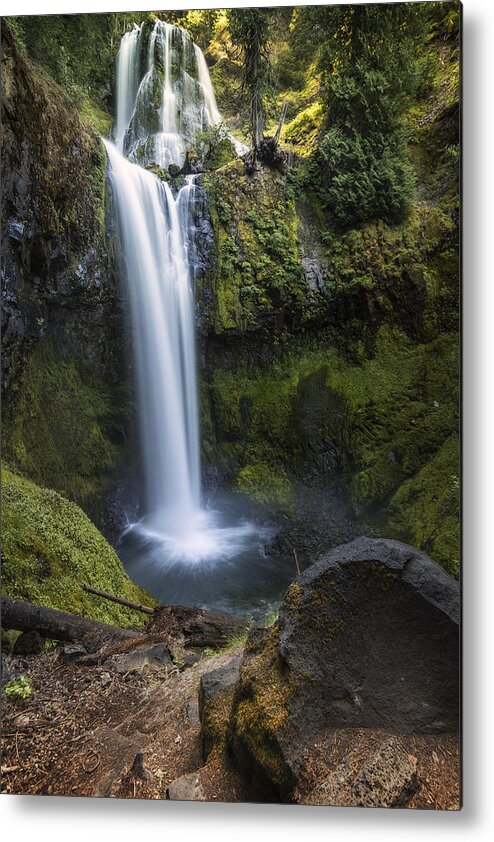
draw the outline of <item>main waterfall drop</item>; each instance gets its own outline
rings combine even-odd
[[[115,144],[106,141],[113,196],[117,212],[123,268],[129,292],[145,485],[145,516],[131,529],[153,545],[153,554],[164,561],[215,559],[229,553],[253,530],[246,526],[225,530],[215,525],[213,514],[203,510],[201,498],[199,428],[195,349],[195,306],[192,285],[195,272],[194,213],[197,192],[195,175],[186,176],[182,187],[174,194],[169,184],[144,168],[153,164],[164,168],[172,164],[181,167],[198,131],[221,120],[203,54],[184,30],[158,20],[147,38],[138,26],[123,36],[117,62],[117,113]]]
[[[193,286],[197,268],[196,218],[203,192],[198,175],[181,176],[178,190],[150,170],[175,165],[175,172],[182,167],[198,133],[221,120],[204,56],[185,30],[157,20],[153,28],[137,27],[123,36],[117,62],[117,116],[113,142],[105,141],[109,160],[112,195],[118,223],[122,270],[127,286],[130,305],[144,483],[143,515],[138,522],[130,524],[118,549],[131,577],[164,601],[231,609],[241,613],[264,613],[279,596],[289,577],[281,559],[266,559],[261,542],[268,534],[245,520],[230,499],[221,501],[218,512],[206,508],[202,502],[195,341],[195,306]]]
[[[170,535],[184,535],[194,527],[200,511],[200,471],[194,325],[194,304],[190,281],[190,269],[186,261],[186,224],[190,195],[189,184],[175,198],[169,186],[144,169],[127,161],[111,144],[107,144],[114,196],[116,202],[130,298],[138,390],[149,527]],[[179,206],[184,203],[181,193],[185,191],[185,210]]]

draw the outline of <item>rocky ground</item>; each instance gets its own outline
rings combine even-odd
[[[99,665],[81,665],[75,645],[67,643],[42,654],[4,658],[4,676],[25,674],[31,679],[32,693],[22,705],[7,701],[4,708],[2,774],[4,791],[17,793],[154,798],[176,798],[233,801],[252,800],[252,793],[230,766],[216,757],[203,772],[198,696],[200,677],[214,666],[221,667],[242,652],[242,646],[215,656],[201,655],[196,663],[188,667],[172,665],[154,645],[146,652],[116,655]]]
[[[460,808],[460,773],[458,699],[458,583],[421,552],[399,542],[360,538],[329,553],[301,574],[289,588],[274,626],[246,631],[242,622],[230,617],[176,606],[157,608],[145,632],[123,640],[99,643],[95,651],[76,641],[29,654],[38,632],[26,632],[2,662],[5,681],[25,676],[29,691],[24,699],[6,694],[3,722],[2,784],[6,792],[190,800],[257,801],[342,806],[397,807],[456,810]]]

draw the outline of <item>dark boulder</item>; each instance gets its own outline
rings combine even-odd
[[[458,731],[459,689],[458,669],[459,647],[459,584],[427,556],[407,545],[391,540],[359,538],[330,552],[305,571],[289,588],[274,628],[250,632],[235,694],[229,729],[229,749],[236,763],[251,780],[263,780],[264,790],[283,799],[289,799],[297,783],[306,747],[315,745],[319,737],[337,729],[371,729],[393,735],[434,735]]]
[[[33,654],[38,654],[43,651],[45,643],[45,639],[37,630],[32,630],[23,632],[22,632],[15,642],[13,648],[13,654],[16,656],[23,656]]]

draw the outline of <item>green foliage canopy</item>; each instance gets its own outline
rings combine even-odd
[[[382,4],[306,7],[302,14],[303,26],[319,43],[319,66],[327,115],[314,160],[313,174],[319,181],[324,205],[335,225],[343,228],[378,218],[396,224],[406,217],[413,194],[414,179],[406,148],[406,132],[401,118],[421,80],[426,30],[426,15],[421,4]]]

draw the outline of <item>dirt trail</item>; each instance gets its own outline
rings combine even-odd
[[[169,785],[176,779],[200,771],[203,765],[201,748],[198,703],[198,688],[202,673],[224,666],[242,651],[242,645],[214,657],[202,655],[196,663],[185,669],[170,665],[141,675],[133,671],[118,673],[106,664],[93,666],[64,661],[64,648],[60,646],[50,652],[22,657],[7,656],[3,660],[4,677],[26,675],[31,679],[32,694],[21,704],[6,700],[3,715],[2,788],[4,792],[132,798],[166,798]],[[233,801],[252,800],[252,796],[223,758],[215,758],[198,776],[182,781],[172,797]]]
[[[245,647],[240,643],[213,656],[188,649],[180,666],[174,664],[164,644],[143,636],[130,643],[103,650],[103,664],[77,651],[77,645],[57,645],[53,650],[26,656],[3,656],[2,663],[3,678],[27,676],[33,692],[22,702],[5,699],[2,721],[2,790],[6,793],[187,800],[264,801],[262,794],[253,790],[231,766],[223,748],[225,731],[231,708],[231,697],[225,692],[217,708],[209,709],[209,733],[216,733],[216,743],[205,765],[203,759],[201,724],[199,720],[199,687],[202,674],[218,670],[229,672]],[[456,810],[460,807],[458,735],[399,736],[375,730],[346,728],[327,731],[306,747],[293,800],[301,804],[324,805],[406,806],[411,808]]]

